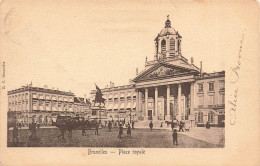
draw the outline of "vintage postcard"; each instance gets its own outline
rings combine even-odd
[[[259,64],[259,3],[253,0],[223,1],[212,0],[120,1],[95,1],[87,0],[65,1],[38,0],[32,1],[2,0],[0,8],[0,54],[1,72],[0,165],[125,165],[260,165],[260,135],[259,90],[260,71]]]

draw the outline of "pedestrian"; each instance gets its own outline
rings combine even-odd
[[[150,130],[151,132],[153,128],[153,123],[152,120],[149,124]]]
[[[175,125],[173,121],[171,123],[172,132],[174,129]]]
[[[177,130],[175,129],[174,128],[172,136],[173,138],[173,145],[177,145],[176,146],[178,145],[177,136],[178,138],[177,134]]]
[[[134,129],[134,121],[132,121],[132,129]]]
[[[98,131],[99,129],[99,124],[100,123],[96,122],[95,129],[95,135],[99,135]]]
[[[111,132],[112,124],[109,120],[108,126],[109,130],[109,132]]]
[[[185,122],[181,121],[179,127],[179,133],[180,131],[184,132],[183,126],[184,128],[184,123]]]
[[[206,129],[210,129],[210,124],[208,120],[206,124]]]
[[[14,143],[18,143],[18,128],[16,124],[13,128],[13,132],[12,135],[13,133],[13,137],[12,142]]]
[[[67,125],[68,133],[68,137],[71,138],[72,138],[72,131],[74,127],[74,120],[73,119],[69,119],[69,120],[66,125]]]
[[[121,138],[122,138],[123,133],[123,129],[122,124],[119,124],[119,133],[118,137]]]
[[[19,123],[19,127],[21,130],[22,124],[22,123]]]
[[[32,132],[31,130],[32,134],[32,138],[37,139],[36,132],[36,123],[32,123]]]
[[[63,126],[62,124],[60,127],[61,134],[58,136],[58,140],[61,136],[64,141],[65,128],[64,124]]]
[[[81,128],[82,130],[82,136],[86,136],[86,131],[85,133],[86,125],[84,121],[83,120]]]
[[[128,126],[127,133],[127,137],[131,137],[131,128],[129,124]]]

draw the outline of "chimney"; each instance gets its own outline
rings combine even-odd
[[[136,68],[136,75],[138,75],[138,68]]]
[[[84,94],[84,101],[86,104],[86,94]]]
[[[192,56],[191,59],[191,64],[194,64],[194,60]]]
[[[114,83],[110,81],[110,88],[113,88],[114,87]]]

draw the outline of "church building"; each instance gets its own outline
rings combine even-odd
[[[183,56],[181,48],[182,36],[171,26],[171,22],[168,17],[163,28],[154,40],[155,44],[155,49],[154,60],[148,61],[146,57],[145,69],[137,74],[135,78],[130,81],[129,85],[115,87],[113,83],[101,90],[106,101],[105,104],[106,110],[103,114],[104,120],[108,121],[112,120],[114,121],[123,119],[130,122],[133,121],[145,124],[152,120],[156,124],[161,124],[161,122],[176,120],[184,120],[190,122],[191,126],[204,126],[208,120],[212,126],[223,126],[225,118],[225,71],[210,73],[202,72],[202,61],[199,68],[193,64],[193,58],[191,58],[190,62]],[[94,100],[95,96],[95,89],[91,93],[91,99]]]

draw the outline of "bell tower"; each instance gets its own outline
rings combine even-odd
[[[171,22],[168,15],[165,23],[165,27],[160,31],[154,41],[155,41],[155,51],[154,60],[163,60],[175,58],[179,56],[181,56],[181,42],[182,38],[179,34],[177,30],[176,32],[175,29],[171,27]]]

